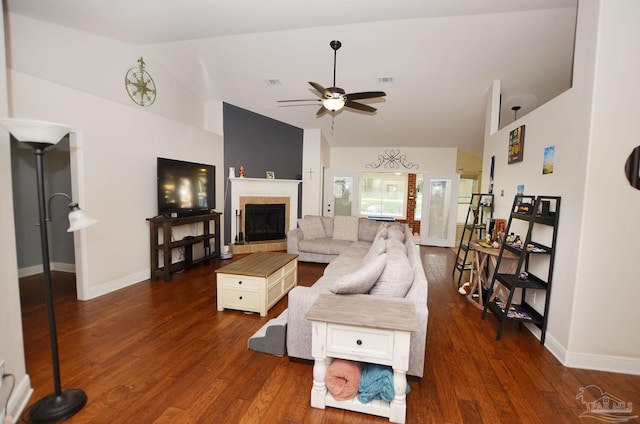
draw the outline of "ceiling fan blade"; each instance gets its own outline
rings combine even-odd
[[[359,103],[349,100],[348,99],[345,103],[345,107],[347,107],[367,112],[376,112],[377,109],[367,105]]]
[[[309,81],[309,84],[315,88],[320,94],[323,97],[326,90],[326,89],[322,86],[321,85],[311,81]]]
[[[319,117],[323,115],[327,112],[327,109],[323,106],[321,106],[317,112],[316,115],[316,117]]]
[[[382,97],[386,96],[386,93],[381,91],[373,91],[369,92],[363,92],[353,93],[347,94],[347,98],[350,100],[360,100],[373,98]]]
[[[313,102],[322,101],[319,99],[294,99],[290,100],[279,100],[276,102],[307,102],[305,101]]]

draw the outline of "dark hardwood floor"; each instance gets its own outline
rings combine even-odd
[[[56,307],[63,388],[81,388],[88,394],[88,403],[69,423],[385,423],[387,419],[330,408],[320,410],[309,407],[313,364],[247,350],[247,339],[268,320],[277,316],[287,307],[286,297],[271,309],[267,317],[233,311],[217,312],[214,268],[218,265],[203,265],[175,276],[171,283],[147,281],[86,302],[75,301],[75,282],[72,274],[54,273]],[[579,418],[587,409],[576,397],[581,387],[593,385],[635,406],[635,416],[640,409],[640,376],[564,368],[524,327],[515,324],[507,327],[500,342],[495,340],[498,321],[493,316],[480,320],[481,312],[458,294],[451,276],[454,254],[449,248],[420,247],[429,286],[429,315],[425,374],[422,379],[410,378],[411,393],[407,397],[407,423],[576,423],[599,422],[592,418]],[[35,390],[31,403],[53,391],[47,328],[40,278],[36,276],[20,280],[27,370]],[[320,277],[325,266],[300,262],[299,285],[310,285]],[[28,409],[20,422],[27,422]]]

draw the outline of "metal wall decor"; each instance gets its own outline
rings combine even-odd
[[[393,169],[398,169],[402,166],[406,169],[418,169],[419,165],[408,161],[406,155],[400,153],[400,150],[390,149],[392,150],[385,150],[385,153],[378,156],[376,161],[369,163],[364,166],[367,168],[372,168],[376,169],[381,167]]]
[[[139,66],[130,68],[125,75],[125,86],[130,97],[135,103],[141,106],[149,106],[154,103],[156,96],[156,85],[150,74],[145,69],[145,63],[142,57],[138,61]]]

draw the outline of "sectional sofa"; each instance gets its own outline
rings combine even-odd
[[[287,236],[288,252],[298,254],[301,261],[328,263],[321,278],[310,287],[298,286],[288,293],[287,354],[291,357],[311,360],[311,323],[305,319],[306,313],[321,293],[332,293],[336,295],[351,295],[356,299],[361,296],[377,296],[401,302],[412,302],[415,306],[419,329],[411,335],[410,357],[408,375],[423,377],[428,313],[427,304],[428,287],[418,248],[409,227],[405,224],[376,221],[355,217],[336,217],[306,216],[298,222],[298,228],[290,231]]]

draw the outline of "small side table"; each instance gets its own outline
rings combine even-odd
[[[485,281],[485,274],[487,274],[489,258],[495,270],[500,250],[499,248],[487,248],[479,244],[479,240],[474,240],[468,246],[474,251],[475,259],[474,269],[471,274],[471,287],[470,291],[467,295],[467,299],[474,305],[480,309],[484,308],[482,291]],[[507,273],[513,273],[517,264],[518,256],[510,252],[505,250],[502,258],[511,261]],[[499,291],[503,289],[503,285],[498,285],[494,291],[490,296],[491,301]],[[474,293],[478,297],[474,301]]]
[[[406,418],[406,373],[408,369],[410,350],[410,333],[418,330],[414,303],[408,302],[401,302],[361,296],[321,294],[307,313],[306,318],[312,322],[312,355],[314,359],[313,376],[313,384],[311,392],[311,407],[323,409],[328,406],[360,412],[389,418],[390,422],[404,423]],[[395,396],[391,402],[376,400],[366,404],[360,403],[357,397],[344,401],[335,400],[325,386],[325,375],[332,357],[350,360],[392,366]]]

